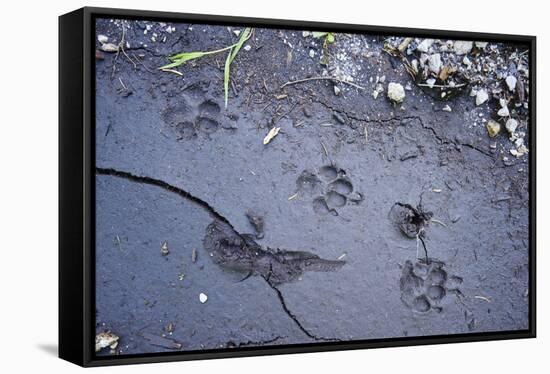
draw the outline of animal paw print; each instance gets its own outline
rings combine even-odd
[[[207,136],[217,131],[220,127],[219,116],[221,110],[219,105],[211,99],[206,99],[194,104],[191,100],[182,100],[175,105],[167,107],[162,114],[163,121],[173,128],[178,140],[190,140],[196,138],[201,133]]]
[[[433,310],[440,313],[443,309],[443,303],[446,297],[449,292],[459,292],[458,287],[462,282],[462,278],[453,275],[449,276],[445,268],[445,263],[432,259],[428,264],[424,260],[420,260],[413,264],[409,259],[404,264],[400,281],[401,298],[405,305],[414,312],[419,313],[427,313]]]
[[[312,202],[313,210],[319,214],[327,214],[338,215],[337,208],[341,208],[350,202],[355,203],[360,203],[364,197],[359,193],[354,191],[354,187],[345,170],[332,165],[324,165],[316,172],[308,170],[303,171],[296,181],[297,193],[316,196]]]

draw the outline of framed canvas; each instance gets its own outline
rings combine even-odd
[[[465,32],[95,8],[84,8],[59,17],[59,215],[59,357],[83,366],[92,366],[535,337],[535,75],[536,37]]]

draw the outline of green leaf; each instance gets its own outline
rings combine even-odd
[[[238,42],[233,45],[233,47],[227,57],[224,68],[224,86],[225,106],[227,109],[228,99],[228,93],[230,74],[230,66],[240,49],[244,43],[250,36],[251,32],[251,28],[246,28],[241,34]]]
[[[241,34],[239,40],[234,46],[234,47],[231,52],[231,59],[230,63],[233,62],[233,61],[240,49],[244,43],[250,36],[251,32],[251,28],[245,28],[245,29]]]
[[[326,37],[327,42],[332,44],[333,42],[334,44],[335,38],[333,33],[332,33],[328,33]]]
[[[189,52],[187,53],[181,53],[177,55],[172,56],[168,59],[173,62],[171,63],[163,66],[158,69],[166,69],[176,67],[181,65],[190,60],[196,59],[202,57],[207,54],[209,53],[207,52]]]
[[[232,50],[227,56],[224,68],[224,92],[225,104],[225,108],[227,108],[228,100],[229,76],[230,78],[230,66],[232,58]]]
[[[312,32],[313,37],[315,38],[319,38],[324,36],[328,34],[328,32],[314,32],[316,31]]]
[[[225,105],[227,108],[228,98],[228,94],[230,74],[230,66],[239,51],[246,40],[250,39],[252,28],[245,28],[240,35],[238,42],[226,47],[219,49],[210,51],[184,52],[167,57],[170,63],[159,68],[160,69],[169,69],[177,67],[191,60],[200,58],[207,55],[218,53],[229,50],[229,53],[226,59],[224,70],[224,77]]]

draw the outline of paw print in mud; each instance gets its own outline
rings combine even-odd
[[[400,285],[401,299],[406,306],[416,313],[427,313],[433,310],[437,312],[441,312],[447,296],[450,292],[460,293],[458,286],[464,281],[460,277],[453,275],[449,275],[445,269],[445,263],[430,258],[429,264],[422,260],[413,263],[408,260],[404,264],[400,281]]]
[[[195,138],[201,134],[208,135],[218,131],[220,124],[219,116],[221,110],[219,105],[215,102],[209,99],[204,99],[196,102],[189,98],[188,100],[183,100],[172,106],[168,106],[162,111],[162,120],[172,128],[177,140],[190,140]]]
[[[296,181],[297,193],[311,196],[315,196],[312,201],[313,210],[318,214],[327,214],[338,215],[337,209],[341,208],[350,203],[359,204],[363,199],[362,194],[355,191],[351,180],[347,175],[346,171],[333,165],[324,165],[318,171],[304,170]]]

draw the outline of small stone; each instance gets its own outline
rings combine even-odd
[[[438,75],[440,71],[442,66],[442,63],[440,54],[436,53],[437,54],[430,55],[428,58],[428,63],[429,69],[434,73]]]
[[[426,80],[426,84],[427,84],[429,88],[433,88],[436,82],[436,79],[434,78],[430,78]]]
[[[378,90],[374,90],[372,93],[373,98],[376,100],[379,94],[379,91]]]
[[[514,91],[516,87],[517,82],[517,78],[511,75],[506,78],[506,83],[510,91]]]
[[[518,126],[518,121],[514,119],[511,118],[506,121],[505,126],[506,130],[508,131],[510,135],[514,134]]]
[[[101,49],[106,52],[110,52],[111,53],[120,51],[119,50],[119,46],[112,43],[104,43],[106,44],[102,44]]]
[[[103,44],[107,43],[109,38],[107,36],[103,35],[98,35],[97,38],[99,42]]]
[[[510,115],[508,107],[506,105],[500,109],[497,113],[500,117],[508,117]]]
[[[497,136],[499,134],[501,127],[499,123],[493,120],[489,120],[486,126],[488,133],[489,137],[493,138]]]
[[[450,106],[448,105],[444,105],[446,106],[442,108],[442,110],[448,112],[452,112],[452,110]]]
[[[105,331],[96,335],[95,340],[95,352],[99,352],[103,349],[108,347],[112,349],[113,351],[118,346],[118,342],[120,338],[116,335],[109,331]]]
[[[396,103],[400,103],[404,100],[405,96],[405,91],[402,85],[398,83],[390,82],[388,85],[388,92],[387,94],[389,99]]]
[[[164,256],[168,255],[169,254],[169,250],[168,245],[166,241],[164,241],[161,247],[161,255]]]
[[[234,30],[233,33],[237,36],[239,36],[241,32],[240,30]]]
[[[309,57],[314,58],[315,56],[315,51],[312,49],[310,49],[309,52]]]
[[[477,41],[474,43],[476,47],[483,50],[484,49],[485,49],[488,44],[488,42],[483,42]]]
[[[337,97],[341,92],[341,89],[337,86],[334,86],[334,92]]]
[[[476,105],[478,106],[486,102],[489,98],[487,91],[483,89],[480,90],[476,92]]]
[[[310,34],[310,32],[308,31],[303,31],[302,34],[303,37],[308,37]]]
[[[208,296],[206,294],[202,293],[200,293],[199,298],[200,302],[203,304],[207,302],[208,298]]]
[[[466,56],[465,55],[462,61],[464,65],[469,66],[471,65],[471,63],[470,59]]]
[[[424,53],[428,52],[429,49],[434,42],[434,40],[432,39],[425,39],[417,46],[417,50]]]
[[[245,45],[243,49],[246,51],[250,51],[251,50],[251,46],[249,45]]]
[[[463,55],[467,54],[472,50],[473,46],[473,42],[469,41],[455,41],[453,46],[454,50],[457,55]]]

